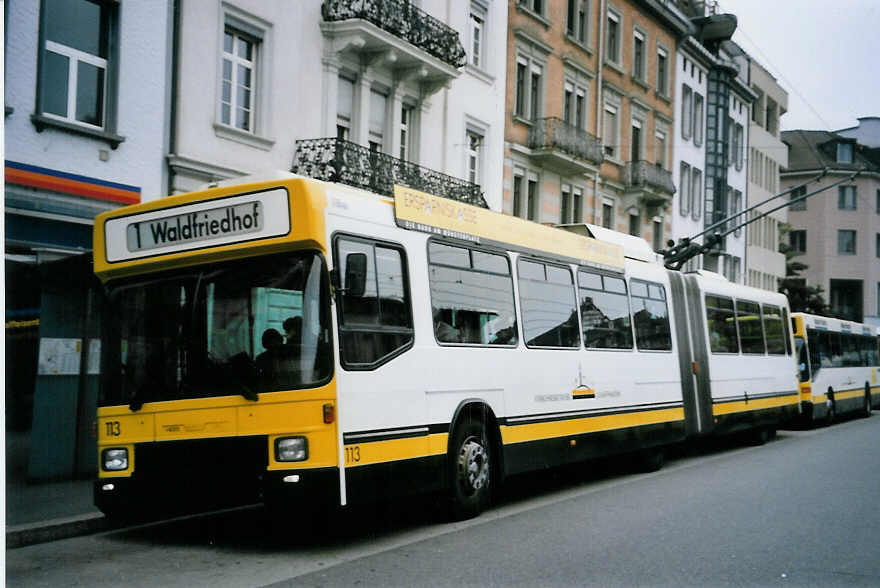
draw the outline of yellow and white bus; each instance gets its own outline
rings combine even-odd
[[[444,491],[457,517],[475,516],[488,504],[492,491],[509,475],[611,454],[645,455],[645,467],[660,467],[663,446],[691,437],[747,431],[761,441],[800,410],[786,297],[731,283],[714,273],[682,274],[665,269],[643,240],[591,226],[574,227],[591,238],[398,186],[393,199],[350,187],[287,174],[272,179],[216,187],[104,213],[95,220],[94,265],[105,291],[102,346],[102,382],[98,412],[99,458],[96,503],[106,513],[122,515],[157,503],[176,504],[192,494],[200,506],[209,497],[234,497],[313,510],[317,498],[339,506],[407,492]]]
[[[830,423],[837,416],[849,413],[859,413],[869,417],[873,406],[880,406],[880,382],[877,377],[880,366],[880,356],[878,352],[878,329],[874,326],[804,313],[792,313],[792,323],[798,355],[798,366],[802,411],[805,421],[809,423],[822,421]]]

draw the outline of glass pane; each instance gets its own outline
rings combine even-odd
[[[448,245],[432,242],[429,246],[429,255],[431,263],[456,266],[460,267],[469,268],[470,264],[469,251],[465,248],[449,246]]]
[[[633,308],[633,319],[636,335],[636,342],[639,349],[644,350],[672,350],[670,327],[666,303],[662,301],[639,298],[633,298],[632,302]]]
[[[630,321],[630,311],[628,301],[625,295],[580,289],[580,309],[583,326],[584,344],[589,348],[613,348],[632,349],[632,333]]]
[[[236,111],[236,122],[235,126],[240,129],[245,130],[250,130],[249,112],[243,109],[237,108]]]
[[[472,251],[473,261],[473,265],[474,269],[506,275],[510,275],[509,263],[506,257],[501,255],[485,253],[477,251]]]
[[[706,296],[706,312],[711,351],[717,353],[737,353],[739,349],[733,305],[733,300],[714,296]]]
[[[603,279],[604,285],[604,289],[609,292],[626,293],[626,285],[623,279],[606,276],[605,275]]]
[[[103,126],[104,78],[104,70],[83,62],[78,62],[77,98],[76,103],[76,120],[98,126]]]
[[[250,110],[250,99],[251,93],[249,89],[241,86],[237,86],[237,94],[236,99],[238,107],[246,110]]]
[[[68,103],[69,61],[67,57],[46,50],[42,66],[41,93],[41,103],[42,111],[64,117],[68,116],[67,109]]]
[[[223,61],[223,80],[228,82],[232,82],[232,61],[225,59]]]
[[[578,274],[579,287],[584,288],[602,289],[602,280],[600,274],[589,273],[581,271]]]
[[[763,305],[763,319],[768,353],[782,355],[786,354],[785,335],[783,327],[783,318],[779,308],[775,306]]]
[[[107,58],[106,42],[107,18],[106,9],[98,4],[85,0],[46,0],[45,9],[43,17],[46,21],[46,38],[90,54]]]
[[[353,241],[339,241],[338,248],[338,258],[339,273],[341,277],[346,276],[347,259],[349,255],[360,253],[366,255],[367,259],[365,282],[365,289],[363,295],[358,297],[344,292],[342,298],[342,308],[341,317],[344,325],[379,325],[379,305],[375,271],[375,265],[373,253],[373,248],[372,244]]]
[[[251,69],[241,65],[239,65],[237,74],[238,74],[237,80],[239,85],[248,88],[252,88],[252,71]]]
[[[648,297],[648,287],[646,283],[633,280],[630,285],[631,296]]]
[[[224,32],[223,47],[224,52],[231,54],[233,53],[233,35],[228,32]]]
[[[759,306],[759,304],[741,300],[736,302],[736,314],[740,340],[741,349],[743,353],[754,353],[761,354],[765,353],[765,347]]]
[[[527,346],[565,347],[577,347],[579,343],[578,325],[573,287],[539,280],[521,279],[519,283],[522,310],[524,335]]]
[[[239,37],[236,44],[237,46],[237,55],[249,61],[253,60],[253,44],[249,41],[245,39]]]
[[[225,103],[221,105],[221,122],[224,124],[231,124],[231,106]]]
[[[520,260],[518,266],[518,271],[520,279],[536,280],[541,281],[545,281],[545,268],[544,264],[537,263],[524,260]]]
[[[563,268],[552,266],[547,266],[546,268],[548,281],[554,283],[569,286],[573,283],[570,270]]]
[[[405,289],[402,258],[401,253],[397,250],[380,247],[376,247],[376,268],[381,319],[381,324],[389,326],[411,326],[411,319],[405,293]]]
[[[222,101],[227,104],[231,103],[231,83],[225,80],[222,83]]]

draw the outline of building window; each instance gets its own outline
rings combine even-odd
[[[806,186],[801,186],[791,191],[789,198],[792,202],[793,201],[806,195]],[[800,201],[790,203],[789,209],[793,211],[802,211],[807,209],[807,200],[805,199]]]
[[[853,161],[853,144],[846,142],[842,142],[837,144],[837,150],[836,159],[837,163],[851,164]]]
[[[692,196],[690,185],[691,174],[690,167],[687,163],[681,161],[680,168],[680,174],[678,195],[680,207],[680,214],[686,217],[690,212],[691,204],[690,199]]]
[[[693,95],[691,88],[683,83],[682,88],[682,138],[688,141],[691,137],[693,132],[693,127],[694,113],[692,101]]]
[[[875,234],[875,256],[879,258],[880,258],[880,233]]]
[[[42,15],[42,49],[39,60],[38,113],[46,118],[69,123],[96,131],[112,131],[115,122],[112,107],[115,96],[111,94],[116,65],[111,49],[116,40],[117,26],[117,4],[111,2],[79,0],[45,0]]]
[[[516,168],[514,172],[514,193],[513,212],[514,216],[531,220],[537,220],[538,214],[538,177],[536,173],[519,168]]]
[[[661,95],[666,96],[668,93],[668,54],[667,50],[661,47],[658,47],[657,54],[657,92]]]
[[[470,64],[477,68],[482,68],[484,60],[483,58],[486,14],[484,10],[473,4],[472,3],[470,15]]]
[[[564,84],[563,109],[563,118],[565,122],[579,129],[585,129],[586,125],[586,98],[587,92],[586,87],[571,80],[567,79]]]
[[[384,133],[386,125],[387,97],[386,95],[376,90],[371,90],[370,95],[370,111],[368,137],[368,145],[371,151],[376,152],[383,152],[385,144],[384,141]]]
[[[656,165],[662,168],[666,169],[667,141],[667,133],[663,130],[655,130],[655,138],[654,161]]]
[[[633,44],[633,52],[632,75],[637,80],[645,80],[645,35],[639,30],[634,31]]]
[[[742,125],[738,123],[735,125],[733,147],[734,151],[735,165],[736,170],[741,170],[743,166],[744,129]]]
[[[777,104],[770,98],[766,96],[765,123],[765,130],[772,135],[776,136],[777,130]]]
[[[640,230],[641,222],[640,215],[636,214],[629,214],[629,234],[635,236],[640,236]]]
[[[570,218],[571,202],[571,186],[567,184],[561,184],[561,213],[560,224],[567,224],[571,222]]]
[[[838,230],[838,254],[843,255],[852,255],[856,254],[856,230]]]
[[[663,223],[661,219],[655,218],[652,223],[653,229],[652,240],[653,238],[653,247],[655,251],[663,250]]]
[[[572,193],[572,216],[571,223],[583,223],[583,192],[582,188],[574,187]]]
[[[602,205],[602,227],[609,229],[614,229],[614,214],[613,205],[611,202],[605,201]]]
[[[742,192],[738,190],[733,190],[732,208],[732,212],[731,216],[737,215],[742,211]],[[733,225],[736,226],[742,224],[742,219],[738,216],[733,219]],[[739,237],[743,231],[741,227],[734,230],[734,236]]]
[[[543,93],[543,69],[541,65],[534,62],[525,57],[519,56],[517,63],[515,86],[515,99],[514,112],[516,116],[533,120],[540,118],[541,108],[541,100]]]
[[[413,107],[406,104],[401,104],[401,116],[399,129],[400,141],[400,145],[399,149],[400,159],[404,161],[409,161],[410,157],[410,150],[413,111]]]
[[[789,241],[792,252],[801,253],[806,253],[806,238],[807,234],[806,230],[793,230],[789,232]]]
[[[528,220],[537,221],[539,213],[538,210],[538,179],[537,174],[530,172],[528,177],[527,188],[527,216]]]
[[[639,161],[644,159],[643,152],[642,127],[642,121],[633,118],[631,129],[631,140],[630,144],[631,148],[630,161]]]
[[[513,185],[513,195],[512,212],[513,216],[523,218],[523,213],[524,187],[525,181],[524,170],[517,168],[514,170]]]
[[[544,16],[544,0],[518,0],[518,4],[525,7],[530,11],[538,15]]]
[[[221,100],[221,123],[248,132],[254,132],[254,107],[256,103],[256,85],[258,40],[238,30],[227,27],[224,32],[222,68],[223,74]]]
[[[838,209],[843,210],[856,210],[856,186],[838,186]]]
[[[703,196],[702,185],[702,171],[696,168],[693,168],[692,173],[692,179],[691,186],[692,194],[691,198],[692,208],[692,220],[699,220],[701,217],[701,213]]]
[[[880,189],[877,189],[875,197],[876,211],[879,215],[880,213]]]
[[[354,91],[354,82],[347,78],[341,76],[338,80],[337,93],[337,139],[350,140],[352,120]]]
[[[704,99],[702,95],[695,93],[694,98],[693,130],[694,142],[697,147],[701,146],[703,141],[703,131],[704,125],[703,121],[704,103]]]
[[[619,159],[619,138],[618,111],[617,107],[609,104],[605,104],[604,109],[604,119],[603,142],[605,155],[612,159]]]
[[[620,41],[621,25],[621,17],[615,12],[609,10],[607,16],[606,54],[609,61],[620,64],[621,58],[620,53],[621,45]]]
[[[588,13],[587,0],[567,0],[567,14],[566,35],[581,44],[585,44],[587,40],[587,15]]]
[[[472,183],[477,184],[481,184],[482,163],[483,158],[482,149],[484,137],[473,130],[468,130],[466,134],[467,144],[467,179]]]

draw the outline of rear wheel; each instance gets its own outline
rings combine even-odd
[[[450,449],[449,464],[451,470],[450,507],[452,517],[456,520],[472,518],[480,514],[489,504],[492,488],[492,473],[494,468],[492,450],[484,423],[480,420],[465,417],[466,421],[457,426]]]
[[[755,446],[760,446],[766,444],[770,439],[773,433],[769,428],[761,427],[751,432],[749,439],[750,443]]]
[[[665,462],[665,454],[663,450],[659,448],[647,449],[636,454],[635,465],[637,471],[644,473],[656,472],[662,468]]]

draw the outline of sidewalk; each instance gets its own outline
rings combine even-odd
[[[27,480],[27,466],[29,442],[29,433],[7,432],[5,437],[6,447],[6,549],[95,532],[109,527],[108,522],[92,503],[92,480],[80,480],[49,482],[32,482]]]

